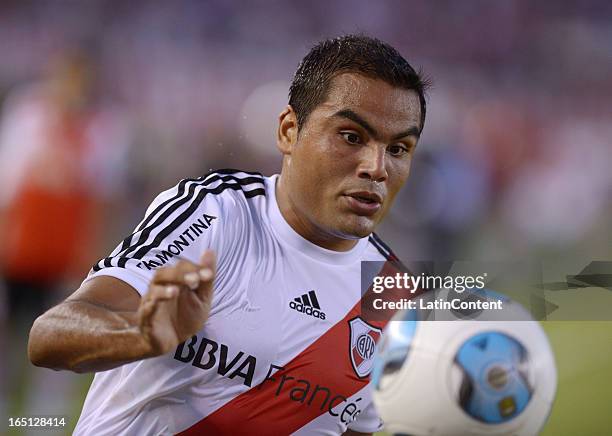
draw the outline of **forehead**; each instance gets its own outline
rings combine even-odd
[[[418,95],[415,91],[396,87],[381,80],[371,78],[355,73],[344,73],[332,78],[326,100],[315,109],[320,111],[322,115],[330,115],[344,109],[351,109],[371,122],[388,127],[395,130],[404,130],[411,127],[420,125],[420,103]]]

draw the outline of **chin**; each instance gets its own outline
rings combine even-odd
[[[368,217],[355,216],[347,222],[341,232],[349,239],[360,239],[368,236],[375,230],[377,222]]]

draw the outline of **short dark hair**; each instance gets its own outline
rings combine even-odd
[[[298,129],[303,126],[311,112],[326,99],[332,79],[341,73],[352,72],[376,79],[380,79],[394,86],[415,91],[419,96],[421,112],[420,132],[424,126],[426,111],[425,93],[430,86],[429,81],[418,72],[403,58],[399,52],[388,44],[375,38],[360,34],[358,35],[346,35],[331,39],[324,40],[313,47],[300,63],[294,76],[289,91],[289,103],[297,115]]]

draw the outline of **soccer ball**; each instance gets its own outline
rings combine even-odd
[[[551,410],[556,390],[557,376],[553,352],[543,330],[519,304],[506,299],[504,311],[523,321],[489,321],[485,312],[482,320],[426,321],[414,310],[399,311],[385,328],[373,368],[374,402],[388,432],[415,435],[535,435],[542,428]]]

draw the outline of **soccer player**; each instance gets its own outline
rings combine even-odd
[[[30,334],[29,355],[34,364],[57,369],[96,373],[76,429],[75,434],[368,434],[380,429],[381,423],[372,404],[368,379],[379,329],[360,318],[360,261],[393,259],[393,254],[373,231],[388,212],[397,193],[406,181],[425,117],[425,82],[395,49],[377,39],[350,35],[320,42],[302,60],[291,84],[289,104],[278,117],[277,146],[283,156],[281,174],[267,178],[257,173],[234,170],[218,170],[196,179],[186,179],[156,198],[137,227],[109,256],[96,263],[78,291],[37,319]]]

